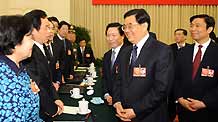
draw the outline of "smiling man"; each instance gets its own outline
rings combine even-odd
[[[103,74],[104,92],[104,97],[108,103],[108,105],[112,105],[112,101],[113,97],[112,96],[113,82],[115,78],[116,74],[116,70],[119,64],[120,59],[119,58],[121,54],[120,53],[123,48],[124,50],[125,45],[124,44],[124,33],[122,29],[121,28],[122,25],[119,23],[111,23],[107,25],[105,33],[106,35],[106,39],[108,43],[108,44],[111,48],[109,51],[104,54],[103,63]]]
[[[209,37],[210,32],[213,31],[215,24],[214,18],[205,14],[195,15],[190,18],[190,30],[191,36],[195,43],[186,47],[182,48],[177,57],[176,68],[176,97],[179,103],[178,109],[179,117],[179,122],[213,122],[217,121],[218,109],[218,75],[217,77],[218,71],[218,47]]]
[[[169,85],[172,80],[173,68],[173,55],[172,51],[170,47],[156,40],[150,36],[148,31],[148,27],[150,27],[150,17],[147,12],[143,9],[133,9],[124,14],[124,24],[122,27],[123,30],[128,39],[133,45],[125,48],[121,53],[120,62],[117,81],[114,82],[113,101],[113,105],[116,109],[117,115],[122,121],[147,122],[168,122],[167,107],[167,97]]]

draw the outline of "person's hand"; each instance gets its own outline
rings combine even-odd
[[[120,116],[122,116],[122,115],[124,112],[123,108],[120,102],[116,102],[114,105],[114,106],[116,109],[117,114]]]
[[[57,114],[59,114],[59,115],[63,112],[64,108],[64,103],[60,100],[55,100],[55,104],[57,105],[59,110],[58,110]]]
[[[112,105],[112,98],[109,94],[107,97],[106,95],[106,99],[108,103],[108,105]]]
[[[61,79],[62,83],[65,84],[64,76],[62,74]]]
[[[182,97],[178,99],[178,102],[185,108],[191,111],[196,111],[196,109],[195,109],[190,106],[191,104],[191,102],[190,101],[185,99]]]
[[[70,75],[68,79],[72,80],[74,78],[73,75]]]
[[[61,68],[59,67],[59,63],[56,63],[56,69],[57,69]]]
[[[206,108],[206,105],[201,101],[190,98],[186,98],[192,103],[190,103],[190,107],[196,110],[203,109],[201,108]]]
[[[60,86],[59,83],[53,83],[54,88],[55,86],[55,88],[57,92]]]
[[[130,119],[132,119],[136,117],[136,115],[133,109],[131,108],[127,108],[129,109],[124,109],[124,116],[123,114],[124,118],[132,120]]]
[[[131,119],[124,118],[124,117],[117,114],[115,115],[118,117],[123,121],[131,121]]]
[[[122,115],[124,115],[124,110],[120,102],[116,102],[114,105],[114,106],[116,109],[117,114],[115,115],[118,117],[123,121],[132,121],[130,119],[124,118],[126,117]]]

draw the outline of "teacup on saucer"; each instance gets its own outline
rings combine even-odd
[[[75,99],[79,99],[83,97],[83,95],[79,94],[81,95],[71,95],[71,97]]]

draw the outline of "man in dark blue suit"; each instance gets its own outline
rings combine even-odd
[[[59,23],[58,32],[54,37],[53,41],[54,55],[55,56],[57,61],[55,62],[59,61],[59,64],[62,76],[62,81],[63,83],[73,79],[74,71],[74,60],[73,49],[72,45],[69,40],[66,39],[70,25],[70,24],[64,21],[62,21]]]
[[[46,55],[45,49],[43,48],[43,44],[47,42],[49,38],[51,30],[47,16],[45,12],[41,10],[32,10],[32,11],[24,15],[27,17],[33,22],[33,29],[32,36],[33,34],[34,43],[31,56],[29,59],[25,60],[27,71],[33,81],[35,81],[38,86],[40,90],[39,92],[40,100],[40,116],[43,120],[47,122],[51,122],[53,121],[53,117],[57,115],[62,113],[64,108],[63,102],[59,99],[58,95],[52,83],[53,80],[51,71],[49,67],[48,57]]]
[[[79,62],[78,66],[83,66],[88,67],[90,64],[95,62],[95,59],[93,51],[91,47],[92,46],[87,46],[87,43],[85,39],[81,38],[79,40],[79,47],[77,49],[77,54],[78,64]]]
[[[131,120],[135,122],[168,122],[167,105],[167,97],[169,90],[170,85],[173,77],[173,55],[172,51],[170,47],[156,40],[150,36],[148,31],[148,27],[150,27],[150,17],[147,12],[143,9],[133,9],[124,14],[124,24],[122,27],[123,30],[128,39],[133,45],[128,47],[121,51],[120,64],[118,68],[118,74],[117,79],[114,83],[113,98],[113,105],[116,109],[117,115],[122,121],[127,121]]]
[[[175,30],[174,33],[174,38],[176,43],[174,43],[170,45],[173,51],[174,55],[174,59],[176,59],[177,54],[180,49],[190,44],[186,43],[187,36],[187,32],[186,30],[182,28],[179,28]],[[176,101],[174,97],[175,96],[174,93],[174,84],[172,84],[172,90],[171,88],[170,93],[168,97],[168,109],[170,120],[172,122],[173,122],[176,116]]]
[[[215,22],[214,18],[205,14],[201,14],[199,15],[195,15],[190,18],[190,30],[191,36],[195,43],[191,45],[185,47],[181,49],[177,56],[176,65],[176,97],[179,103],[178,110],[179,118],[179,122],[213,122],[218,121],[217,115],[218,115],[218,73],[218,47],[213,40],[209,38],[209,33],[214,30]]]
[[[174,34],[175,42],[177,42],[170,45],[171,46],[173,50],[174,56],[176,58],[177,53],[181,48],[186,46],[190,44],[186,43],[187,35],[187,31],[185,29],[179,28],[174,31]]]
[[[116,75],[116,71],[119,64],[120,59],[119,58],[121,54],[120,53],[122,49],[124,49],[125,46],[123,40],[124,42],[124,33],[121,28],[122,25],[119,23],[111,23],[107,25],[105,33],[106,34],[106,38],[108,43],[111,48],[111,49],[104,54],[103,63],[103,75],[104,93],[104,97],[106,100],[108,104],[108,105],[112,105],[112,95],[113,83]]]

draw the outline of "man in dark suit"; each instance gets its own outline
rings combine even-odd
[[[48,17],[48,21],[49,19],[50,23],[51,21],[54,26],[54,32],[55,34],[58,33],[58,28],[59,20],[54,16],[50,17]]]
[[[40,90],[39,92],[40,100],[40,116],[44,121],[48,122],[52,122],[52,117],[56,116],[57,114],[61,114],[63,110],[63,102],[60,100],[52,83],[52,77],[45,51],[43,47],[43,43],[47,42],[50,35],[49,20],[45,17],[47,16],[45,12],[41,10],[32,10],[32,11],[24,15],[27,17],[33,22],[33,26],[34,28],[32,34],[33,35],[34,43],[31,57],[25,61],[27,69],[27,71],[33,81],[35,81],[38,86]]]
[[[174,32],[174,34],[175,42],[177,42],[170,45],[172,48],[174,55],[175,59],[177,54],[177,53],[181,48],[186,46],[190,44],[186,43],[187,35],[187,31],[185,29],[179,28],[180,29],[176,29]]]
[[[177,56],[176,65],[176,97],[179,103],[178,110],[179,118],[179,122],[213,122],[218,121],[217,115],[218,115],[218,73],[218,47],[209,37],[209,33],[214,30],[215,22],[214,18],[205,14],[201,14],[199,15],[195,15],[190,18],[190,31],[192,39],[195,40],[195,44],[189,45],[181,49]]]
[[[71,42],[73,48],[73,52],[74,58],[75,59],[74,61],[75,67],[77,64],[77,49],[79,46],[77,42],[76,41],[76,34],[75,27],[76,26],[72,25],[70,27],[66,38]]]
[[[120,55],[121,50],[123,50],[125,46],[124,42],[124,33],[121,28],[122,25],[119,23],[111,23],[107,25],[105,33],[106,34],[106,38],[108,43],[111,48],[111,49],[104,54],[103,63],[103,77],[104,93],[104,97],[106,100],[108,104],[108,105],[112,105],[112,94],[113,84],[115,77],[117,68],[120,62],[119,63],[120,59],[119,58],[121,54]]]
[[[121,120],[126,121],[131,120],[135,122],[168,122],[167,107],[167,96],[172,79],[173,69],[173,55],[172,51],[170,47],[156,40],[149,35],[148,28],[150,25],[150,17],[147,12],[143,9],[133,9],[124,14],[124,24],[122,27],[126,36],[134,45],[127,47],[121,52],[120,62],[120,68],[119,66],[117,81],[114,82],[113,99],[114,106],[116,109],[117,115]]]
[[[177,55],[177,54],[180,49],[190,44],[186,43],[187,35],[187,31],[185,29],[179,28],[175,30],[174,33],[174,38],[176,43],[174,43],[170,45],[173,51],[174,57],[175,60]],[[176,116],[176,101],[174,97],[175,96],[174,93],[174,84],[172,84],[172,90],[171,88],[170,93],[168,97],[168,109],[170,120],[172,122],[173,122]]]
[[[90,63],[91,65],[92,61],[94,64],[95,60],[95,59],[92,48],[89,46],[87,46],[86,41],[85,39],[80,39],[79,43],[79,47],[77,49],[77,56],[79,64],[79,66],[89,66]]]
[[[52,73],[53,79],[53,84],[56,90],[57,92],[60,86],[61,81],[62,83],[61,74],[61,73],[59,65],[59,60],[56,54],[56,51],[54,54],[54,47],[53,40],[55,32],[55,25],[51,22],[53,21],[48,18],[50,26],[50,28],[53,30],[51,31],[50,32],[49,40],[45,43],[44,44],[45,49],[46,47],[45,52],[45,53],[49,61],[49,65]]]
[[[54,53],[57,58],[58,59],[59,59],[60,64],[60,68],[62,75],[63,76],[62,81],[68,81],[68,79],[73,79],[74,70],[73,69],[74,65],[74,61],[73,50],[72,46],[69,40],[66,39],[67,34],[70,26],[71,25],[64,21],[62,21],[59,23],[58,32],[54,37],[53,41]]]

